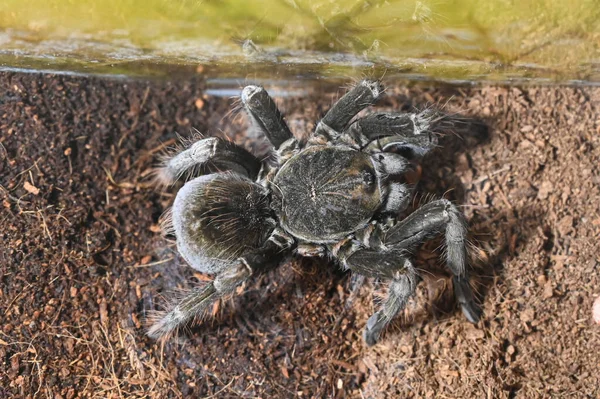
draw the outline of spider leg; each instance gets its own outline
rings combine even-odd
[[[241,97],[242,102],[253,124],[266,136],[273,146],[277,149],[286,141],[294,137],[293,136],[283,117],[272,98],[268,94],[265,89],[259,86],[250,85],[245,87],[242,92]]]
[[[299,243],[296,249],[296,254],[303,257],[325,257],[327,254],[327,248],[323,245],[319,244],[303,243]]]
[[[359,294],[361,289],[366,281],[366,277],[363,275],[357,273],[353,273],[350,277],[350,293],[346,301],[345,307],[350,309],[352,305],[357,298]]]
[[[384,206],[381,210],[383,212],[398,213],[404,211],[408,206],[412,192],[412,187],[408,184],[395,181],[394,177],[399,176],[411,170],[412,166],[410,162],[404,156],[394,153],[377,152],[371,156],[376,168],[377,173],[380,181],[384,183],[382,187],[386,193],[386,198]]]
[[[322,135],[331,139],[337,138],[344,130],[350,121],[363,109],[373,104],[383,92],[383,87],[379,81],[363,80],[348,92],[334,104],[317,126],[315,133],[317,135]]]
[[[251,271],[241,262],[240,262],[224,270],[211,282],[201,287],[194,288],[185,295],[178,303],[165,313],[159,312],[147,332],[148,336],[155,339],[166,337],[175,332],[196,318],[202,318],[208,310],[211,304],[223,296],[233,293],[236,287],[242,283],[250,277]]]
[[[194,143],[188,148],[167,159],[157,173],[158,180],[165,185],[171,185],[185,175],[188,179],[216,170],[221,171],[231,171],[249,178],[253,180],[257,177],[262,166],[262,162],[245,149],[229,141],[215,137],[200,140]]]
[[[380,138],[373,141],[365,147],[367,152],[376,151],[376,152],[383,151],[388,151],[392,149],[399,150],[409,150],[412,157],[421,158],[431,150],[437,146],[437,137],[433,134],[429,133],[425,135],[409,137],[397,135]]]
[[[365,276],[390,280],[388,295],[381,308],[368,319],[363,337],[367,345],[374,345],[378,340],[382,332],[393,319],[406,305],[409,299],[414,293],[417,281],[417,275],[415,269],[402,251],[393,250],[357,249],[354,243],[351,247],[342,248],[340,259],[342,263],[353,271]]]
[[[398,250],[409,251],[419,244],[433,236],[444,233],[445,237],[447,266],[453,274],[453,280],[456,298],[461,307],[464,314],[470,322],[475,323],[480,319],[480,310],[475,301],[469,282],[469,277],[466,265],[467,261],[467,254],[466,250],[467,238],[466,224],[460,211],[450,201],[443,199],[426,204],[387,231],[383,240],[384,245]]]
[[[383,304],[382,308],[371,316],[368,320],[363,334],[363,338],[368,345],[374,345],[379,339],[381,333],[399,312],[404,309],[410,297],[414,294],[416,285],[416,273],[410,264],[406,259],[405,264],[406,270],[405,274],[401,274],[390,282],[388,289],[388,295]]]
[[[216,300],[234,293],[236,288],[254,274],[262,273],[279,266],[288,254],[293,241],[288,240],[287,235],[281,235],[277,230],[261,249],[242,257],[220,272],[213,281],[201,287],[194,288],[166,312],[159,312],[152,325],[148,330],[147,334],[151,337],[157,339],[168,336],[194,320],[200,319],[206,315],[211,306]]]
[[[438,142],[437,137],[430,129],[432,122],[433,114],[429,109],[420,113],[376,113],[357,120],[348,128],[348,133],[360,142],[368,143],[366,146],[367,151],[386,151],[392,148],[397,149],[408,149],[415,155],[421,157],[437,145]]]
[[[388,212],[394,214],[398,214],[406,210],[410,202],[412,195],[413,189],[414,188],[407,184],[394,182],[390,184],[389,183],[387,197],[384,206],[380,210],[380,212]]]
[[[416,136],[424,133],[429,130],[432,120],[433,115],[431,110],[426,110],[420,113],[390,113],[386,112],[371,114],[357,120],[347,129],[356,134],[361,134],[368,139],[373,140],[381,137],[397,135],[408,137]]]

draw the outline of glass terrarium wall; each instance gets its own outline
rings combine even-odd
[[[11,68],[134,75],[190,74],[200,70],[209,76],[296,79],[302,78],[349,77],[365,75],[458,81],[537,82],[569,82],[600,83],[600,4],[595,0],[496,0],[482,1],[460,0],[354,0],[3,0],[0,4],[0,68]]]

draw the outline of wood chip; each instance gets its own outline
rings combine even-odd
[[[152,257],[151,255],[147,255],[142,258],[140,262],[142,264],[140,265],[145,265],[149,263],[152,259]]]
[[[103,298],[100,303],[99,309],[101,322],[104,326],[108,324],[108,307],[106,299],[107,298]]]
[[[553,289],[552,283],[549,279],[545,284],[543,292],[543,297],[544,299],[548,299],[552,297],[554,292]]]
[[[531,309],[527,309],[522,312],[521,311],[520,317],[521,321],[526,322],[530,322],[534,320],[535,318],[535,312],[534,310],[530,308]]]
[[[281,369],[283,376],[287,379],[289,379],[289,373],[287,367],[284,365],[282,365]]]
[[[36,187],[31,184],[27,181],[26,181],[23,186],[24,189],[28,192],[32,194],[37,195],[40,193],[40,190]]]
[[[593,318],[595,323],[600,325],[600,296],[598,296],[595,300],[593,306]]]
[[[466,330],[465,338],[475,340],[478,339],[482,339],[485,337],[485,333],[481,330],[474,328],[476,327],[472,327]]]

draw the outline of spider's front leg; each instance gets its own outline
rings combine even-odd
[[[162,167],[157,170],[157,177],[159,182],[166,185],[171,185],[184,176],[191,178],[215,171],[231,171],[254,180],[256,179],[262,166],[261,161],[243,148],[229,141],[215,137],[210,137],[198,141],[194,143],[188,148],[165,160]]]
[[[469,281],[469,274],[467,268],[467,230],[465,221],[463,216],[453,203],[447,200],[443,199],[428,203],[391,228],[385,235],[383,243],[387,246],[404,251],[410,251],[427,239],[443,233],[445,237],[447,266],[453,274],[455,296],[462,309],[463,313],[470,322],[475,323],[479,321],[480,315],[480,310],[475,301]]]
[[[260,130],[268,139],[277,150],[286,141],[294,137],[293,136],[282,115],[272,98],[268,94],[265,89],[259,86],[250,85],[245,87],[242,92],[241,97],[242,102],[254,126]]]
[[[348,128],[348,133],[354,137],[359,137],[361,142],[366,141],[370,143],[366,146],[366,151],[387,151],[391,149],[400,150],[410,150],[413,155],[421,157],[437,146],[438,140],[436,135],[430,128],[437,116],[430,109],[419,113],[376,113],[357,120]]]
[[[363,337],[367,345],[374,345],[378,340],[382,332],[393,319],[406,305],[410,297],[414,294],[417,280],[417,274],[412,264],[402,251],[390,250],[370,249],[363,247],[356,241],[350,241],[341,247],[337,254],[338,258],[344,266],[361,275],[390,281],[388,295],[381,308],[370,317],[363,333]]]
[[[363,80],[335,103],[319,123],[314,134],[324,136],[330,139],[337,139],[345,129],[348,124],[360,111],[374,103],[384,91],[380,81]]]
[[[467,256],[466,252],[467,232],[463,216],[453,204],[446,200],[438,200],[425,205],[414,212],[405,219],[393,226],[386,232],[376,226],[372,229],[365,230],[366,234],[356,236],[356,239],[347,240],[333,248],[333,253],[345,267],[359,274],[384,280],[391,280],[388,297],[379,311],[369,318],[364,334],[365,341],[369,345],[374,344],[383,330],[398,312],[402,310],[413,293],[416,285],[416,271],[407,257],[417,245],[438,234],[445,234],[447,264],[453,275],[455,296],[466,318],[474,324],[480,319],[480,310],[475,301],[470,285],[466,262]]]

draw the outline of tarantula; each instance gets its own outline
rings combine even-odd
[[[442,199],[426,203],[402,220],[398,217],[409,205],[413,188],[402,177],[412,169],[411,158],[420,158],[437,146],[437,137],[430,126],[436,117],[432,111],[417,113],[375,113],[353,120],[359,112],[376,101],[383,91],[381,82],[365,80],[359,83],[334,104],[307,140],[295,139],[274,102],[261,86],[246,86],[241,93],[241,101],[254,126],[264,134],[272,146],[276,160],[274,165],[260,160],[244,149],[228,141],[214,137],[201,139],[165,161],[158,174],[161,181],[170,185],[185,176],[190,177],[177,194],[166,222],[176,238],[178,251],[195,270],[215,276],[213,281],[190,291],[167,311],[160,314],[147,333],[154,338],[163,337],[203,314],[215,300],[229,294],[251,276],[278,267],[289,255],[328,257],[343,267],[361,275],[390,281],[389,292],[380,309],[368,319],[363,335],[368,346],[376,343],[385,327],[406,304],[416,287],[417,274],[409,255],[416,246],[438,234],[445,234],[447,264],[453,275],[455,296],[468,320],[476,324],[480,311],[473,298],[466,266],[467,228],[461,212],[450,201]]]

